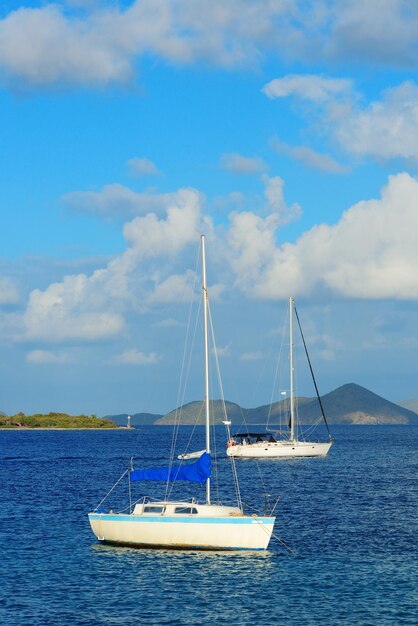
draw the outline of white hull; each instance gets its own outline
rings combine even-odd
[[[326,456],[333,442],[328,442],[324,443],[320,442],[290,441],[278,441],[276,442],[258,442],[245,445],[239,444],[231,446],[227,448],[227,455],[242,458],[287,458],[310,457],[317,457]]]
[[[93,531],[99,541],[139,547],[153,547],[187,549],[220,550],[266,550],[273,530],[275,517],[244,516],[238,509],[213,505],[199,505],[199,515],[189,515],[159,514],[134,513],[130,514],[112,513],[89,513],[89,520]]]

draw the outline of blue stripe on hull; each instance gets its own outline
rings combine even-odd
[[[150,522],[157,523],[172,523],[211,524],[230,524],[237,525],[257,523],[261,523],[267,525],[272,525],[275,523],[269,518],[248,518],[244,519],[240,518],[213,518],[209,517],[203,518],[199,517],[163,516],[128,515],[112,514],[99,514],[91,513],[88,517],[92,520],[128,522],[146,523]]]

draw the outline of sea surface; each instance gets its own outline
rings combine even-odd
[[[325,459],[237,461],[244,503],[250,513],[257,509],[261,512],[280,495],[274,536],[267,552],[212,552],[136,549],[99,545],[89,527],[87,513],[95,508],[131,463],[137,468],[163,465],[171,446],[171,427],[144,427],[138,430],[94,431],[0,431],[1,492],[0,497],[0,625],[8,626],[181,625],[295,625],[415,626],[418,622],[417,530],[418,500],[417,472],[418,426],[342,426],[333,428],[335,443]],[[227,504],[234,496],[222,430],[218,432],[219,497]],[[127,485],[123,479],[102,506],[120,508],[128,504]],[[131,496],[163,495],[165,486],[149,483]],[[180,484],[173,496],[193,494],[204,500],[204,489]],[[192,428],[183,427],[178,432],[177,451],[182,452],[186,445]],[[198,438],[203,439],[203,429],[197,429]]]

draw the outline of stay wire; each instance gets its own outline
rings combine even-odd
[[[200,418],[202,414],[204,404],[202,402],[201,405],[199,412],[198,412],[190,435],[189,438],[186,448],[186,453],[189,448],[190,448],[190,444],[197,425],[199,422]],[[166,492],[166,501],[167,501],[171,498],[171,494],[173,490],[174,486],[174,482],[173,481],[170,485],[169,483],[169,488]],[[185,459],[181,459],[180,461],[180,465],[181,467]]]
[[[268,494],[264,480],[261,471],[260,464],[257,459],[258,458],[254,458],[251,460],[255,463],[257,470],[257,471],[261,485],[263,494],[264,497]],[[241,407],[242,422],[247,432],[249,432],[249,426],[248,426],[246,418],[242,409]]]
[[[186,386],[190,370],[191,357],[192,349],[188,350],[190,341],[190,335],[191,319],[197,280],[197,269],[200,249],[200,245],[196,255],[194,278],[192,288],[192,295],[190,300],[185,342],[183,352],[179,383],[179,389],[177,399],[177,405],[175,413],[174,425],[169,460],[169,475],[174,462],[175,449],[177,444],[178,435],[180,423],[181,411],[184,401]],[[166,483],[165,500],[167,500],[170,489],[169,476]],[[191,342],[192,347],[195,341],[197,325],[197,318]],[[187,353],[189,357],[187,365],[186,373],[185,373]]]
[[[129,471],[129,469],[126,469],[120,477],[100,502],[94,509],[96,512],[103,503],[109,496]]]
[[[275,371],[274,376],[269,408],[266,426],[266,430],[269,430],[270,426],[270,419],[272,410],[274,393],[277,388],[277,380],[278,376],[279,368],[282,358],[283,344],[284,346],[285,329],[287,324],[288,318],[288,310],[286,307],[286,312],[284,317],[282,329],[280,346],[278,358],[277,358]],[[281,432],[283,426],[282,421],[282,415],[281,404],[280,402],[279,421],[279,428]],[[285,411],[286,409],[286,402],[285,404]]]
[[[267,530],[262,522],[255,517],[254,518],[254,522],[256,522],[266,534],[271,535],[290,553],[294,555],[298,554],[295,550],[286,544],[286,542],[282,539],[273,531],[271,533]]]
[[[311,374],[321,411],[328,433],[329,438],[332,439],[328,424],[323,407],[321,399],[314,374],[307,348],[304,336],[296,307],[295,305],[294,308],[303,343]]]
[[[209,324],[213,349],[216,370],[221,399],[223,415],[224,415],[224,421],[227,422],[228,420],[224,393],[217,349],[213,324],[209,300],[208,302],[208,312]],[[242,503],[235,461],[232,456],[230,457],[235,490],[239,508],[242,509]],[[230,437],[229,428],[226,423],[228,440]],[[216,436],[214,436],[215,448],[216,450]],[[216,471],[218,471],[217,464],[216,462]],[[216,433],[215,427],[213,430]],[[218,498],[219,500],[219,493]]]

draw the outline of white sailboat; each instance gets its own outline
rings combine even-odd
[[[205,439],[206,447],[198,460],[192,463],[157,469],[143,469],[127,471],[129,480],[158,480],[171,481],[186,480],[206,485],[206,503],[200,503],[192,499],[188,501],[153,501],[146,499],[136,503],[128,513],[102,512],[99,508],[88,514],[91,527],[99,542],[128,545],[139,547],[152,547],[212,550],[265,550],[269,544],[276,517],[268,516],[246,515],[243,510],[238,491],[238,506],[225,506],[219,503],[215,504],[211,502],[211,465],[209,395],[209,384],[208,305],[208,293],[206,284],[205,239],[202,234],[202,290],[204,321],[205,375]]]
[[[327,455],[333,441],[329,432],[329,440],[325,442],[309,441],[298,436],[298,432],[295,407],[294,388],[293,321],[294,302],[293,298],[289,298],[289,329],[290,341],[289,352],[290,374],[290,409],[289,432],[286,437],[273,435],[273,433],[256,433],[248,432],[238,433],[229,438],[227,444],[227,455],[231,457],[250,458],[288,458],[311,457],[322,457]],[[325,423],[328,428],[321,401],[316,385],[315,378],[313,378],[320,406]],[[311,372],[313,377],[312,367]]]

